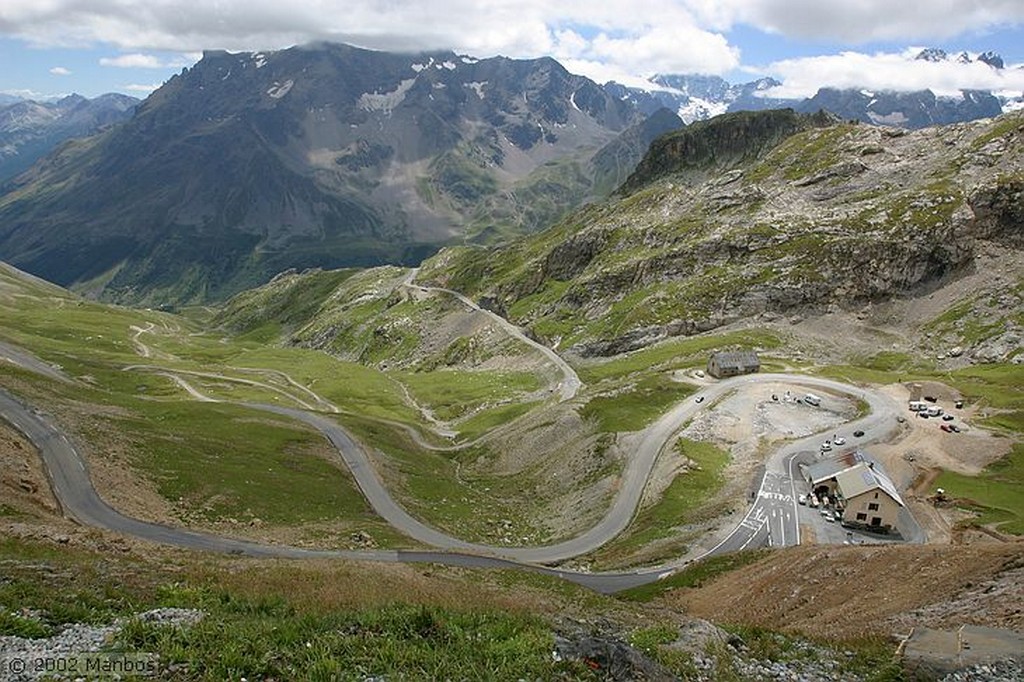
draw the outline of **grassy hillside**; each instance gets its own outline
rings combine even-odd
[[[205,330],[199,324],[171,314],[93,303],[8,269],[0,272],[0,305],[5,321],[0,340],[29,350],[70,377],[70,382],[43,380],[11,364],[0,364],[3,385],[46,409],[85,445],[99,490],[112,495],[120,484],[117,469],[125,467],[151,498],[133,510],[153,519],[263,537],[276,533],[292,541],[349,544],[349,535],[362,530],[382,544],[410,545],[371,512],[347,471],[320,435],[295,422],[238,406],[244,402],[262,402],[344,415],[340,418],[419,473],[406,472],[395,492],[429,521],[471,537],[488,532],[487,519],[467,512],[482,493],[459,479],[451,457],[423,449],[421,441],[442,441],[423,418],[424,408],[444,419],[474,419],[469,427],[474,434],[496,415],[508,416],[517,396],[538,390],[540,381],[532,372],[485,370],[463,374],[454,371],[388,372],[314,350],[266,344],[266,338],[284,330],[305,311],[315,310],[317,298],[298,294],[318,288],[284,286],[282,299],[274,299],[271,312],[253,313],[239,337]],[[311,273],[312,283],[328,292],[352,275],[345,273]],[[519,518],[510,509],[506,514],[492,493],[494,513]],[[296,490],[302,490],[306,505],[293,504]],[[419,442],[409,441],[408,428],[423,434]],[[253,310],[252,295],[243,310]],[[300,299],[307,308],[291,304]]]

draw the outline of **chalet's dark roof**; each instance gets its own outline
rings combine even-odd
[[[760,365],[756,351],[721,351],[713,354],[712,357],[720,368],[731,367],[755,367]]]
[[[877,489],[881,489],[901,506],[905,506],[894,483],[878,466],[871,466],[867,463],[862,462],[836,475],[837,486],[847,500],[851,499],[866,492]]]
[[[879,465],[869,461],[861,451],[851,451],[811,464],[800,464],[800,468],[808,480],[815,486],[823,482],[834,478],[844,498],[849,499],[874,489],[881,489],[901,506],[905,505],[895,485]]]
[[[855,466],[866,460],[859,451],[853,450],[810,464],[800,464],[800,468],[804,473],[807,479],[814,485],[835,477],[839,473]]]

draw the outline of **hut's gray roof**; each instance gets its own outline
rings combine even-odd
[[[720,367],[742,367],[759,366],[759,359],[755,351],[720,351],[713,354],[712,357]]]

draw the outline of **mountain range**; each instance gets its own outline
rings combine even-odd
[[[658,76],[648,90],[595,82],[569,73],[553,59],[477,59],[448,52],[396,54],[323,43],[264,53],[206,52],[198,63],[173,77],[141,104],[111,99],[120,115],[131,117],[115,126],[94,115],[95,136],[71,139],[86,103],[74,97],[51,106],[68,110],[61,144],[29,170],[5,182],[0,192],[0,258],[42,277],[109,300],[139,303],[196,302],[221,299],[291,268],[416,264],[446,244],[497,243],[546,228],[583,204],[606,197],[628,179],[655,138],[723,110],[769,109],[794,103],[766,97],[778,83],[767,78],[738,86],[707,76]],[[998,115],[1000,102],[990,93],[966,93],[960,99],[935,97],[932,93],[874,93],[821,90],[814,98],[794,104],[796,112],[829,109],[843,118],[908,127]],[[17,103],[22,109],[51,111],[47,104]],[[1003,68],[997,55],[985,56],[990,68]]]
[[[649,113],[662,106],[674,111],[687,123],[728,112],[777,108],[792,108],[797,111],[811,113],[823,108],[844,118],[874,124],[908,128],[917,128],[987,118],[1024,106],[1024,92],[1014,95],[976,90],[965,90],[953,96],[938,96],[930,90],[905,92],[823,87],[811,97],[800,99],[773,96],[772,91],[783,83],[767,77],[740,84],[731,84],[718,76],[696,75],[658,75],[651,78],[647,87],[628,87],[615,83],[608,83],[605,88]],[[915,56],[916,60],[935,62],[980,63],[998,71],[1006,68],[1002,57],[991,51],[972,56],[965,51],[953,56],[938,48],[925,48]]]
[[[124,121],[131,117],[140,100],[123,94],[110,93],[91,99],[73,94],[54,101],[42,102],[9,97],[0,101],[0,183],[24,171],[62,142],[70,138],[92,135],[106,126]]]
[[[667,128],[647,124],[619,140],[619,134],[643,123],[645,116],[588,79],[570,74],[554,60],[473,59],[443,52],[405,56],[322,43],[270,53],[207,52],[195,66],[174,77],[139,106],[131,120],[91,138],[70,143],[12,183],[0,202],[0,251],[10,262],[47,278],[119,299],[199,300],[225,295],[259,282],[288,267],[367,265],[416,262],[449,240],[539,230],[590,196],[595,180],[611,186],[632,169],[653,137]],[[619,151],[603,158],[623,160],[624,166],[591,166],[590,159],[612,141]],[[673,128],[681,122],[671,116],[658,118]]]

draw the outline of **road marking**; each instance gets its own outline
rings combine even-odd
[[[747,540],[741,545],[740,550],[745,550],[747,547],[759,533],[760,527],[753,533],[751,533]],[[771,546],[771,536],[769,530],[768,541],[768,545]],[[763,527],[765,523],[761,523],[761,527]],[[767,523],[767,521],[764,522]]]

